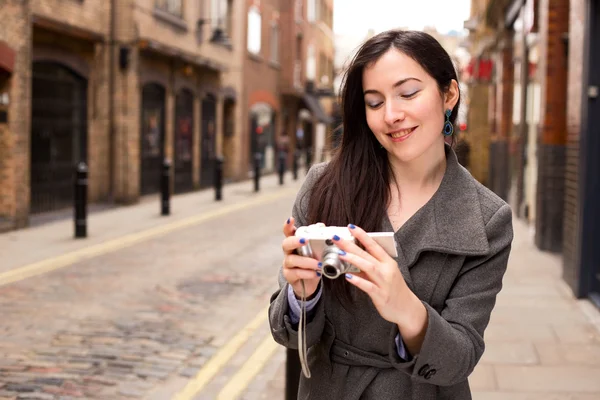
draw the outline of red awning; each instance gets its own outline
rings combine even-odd
[[[15,57],[15,51],[10,47],[9,47],[7,43],[3,41],[0,41],[0,71],[5,71],[10,74],[14,71]]]

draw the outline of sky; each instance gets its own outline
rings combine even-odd
[[[364,36],[371,28],[377,33],[388,29],[400,27],[407,27],[411,29],[421,29],[425,26],[435,26],[440,33],[445,33],[451,30],[463,31],[463,22],[469,18],[471,0],[334,0],[334,33],[337,35]]]
[[[373,29],[375,33],[398,27],[420,30],[427,26],[433,26],[441,33],[446,33],[453,30],[460,32],[464,31],[463,25],[465,20],[469,19],[471,0],[334,0],[334,9],[333,28],[335,36],[336,45],[335,66],[340,68],[354,51],[364,40],[369,30]]]

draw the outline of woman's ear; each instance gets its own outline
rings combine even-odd
[[[454,108],[458,101],[460,96],[460,93],[457,81],[453,79],[451,82],[449,87],[445,95],[444,109],[454,109]]]

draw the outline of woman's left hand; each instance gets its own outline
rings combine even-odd
[[[403,317],[406,317],[408,302],[412,294],[405,281],[396,262],[375,240],[368,236],[364,230],[353,225],[349,225],[350,233],[364,246],[365,250],[361,249],[357,244],[334,237],[335,244],[345,253],[340,255],[340,259],[348,262],[361,270],[360,274],[346,274],[346,280],[369,295],[380,315],[386,320],[393,323],[402,324]]]

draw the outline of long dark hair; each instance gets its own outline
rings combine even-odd
[[[310,192],[308,212],[309,223],[323,222],[330,226],[345,226],[350,223],[357,225],[369,232],[379,230],[391,197],[390,184],[394,178],[388,159],[387,151],[382,148],[369,127],[366,119],[362,77],[364,68],[375,62],[389,50],[395,48],[415,60],[431,76],[436,80],[441,95],[449,89],[452,80],[459,81],[450,56],[431,35],[417,31],[390,30],[379,34],[366,41],[360,48],[345,73],[341,93],[343,133],[341,142],[324,172],[314,185]],[[329,280],[324,278],[324,284],[339,294],[346,293],[344,279]],[[451,114],[450,120],[453,125],[456,120],[460,102],[460,98]]]

